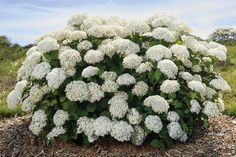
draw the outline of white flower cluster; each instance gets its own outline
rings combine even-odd
[[[68,25],[63,30],[50,33],[43,36],[36,41],[36,45],[28,50],[26,58],[18,72],[17,78],[19,81],[7,98],[8,107],[12,109],[21,103],[23,111],[27,112],[33,110],[33,114],[30,129],[34,134],[39,135],[45,127],[47,139],[51,140],[61,135],[70,136],[73,131],[86,136],[89,142],[93,142],[99,138],[108,135],[119,141],[129,141],[140,146],[149,133],[158,134],[168,130],[168,136],[175,140],[185,141],[190,132],[183,124],[191,128],[193,127],[183,115],[192,116],[191,120],[202,121],[209,117],[214,117],[224,110],[224,105],[222,93],[231,89],[227,82],[213,70],[213,62],[217,59],[225,62],[227,51],[225,47],[217,43],[201,40],[190,34],[190,28],[172,16],[165,14],[157,14],[144,21],[128,21],[117,18],[88,17],[84,15],[78,15],[73,17],[68,21]],[[71,126],[75,121],[77,121],[77,126]]]

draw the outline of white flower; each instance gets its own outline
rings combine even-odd
[[[140,51],[139,45],[127,39],[117,39],[111,42],[112,46],[113,45],[116,52],[117,53],[123,55],[121,56],[126,56],[130,54],[136,53]]]
[[[218,116],[219,114],[219,110],[217,104],[213,102],[209,101],[205,101],[203,104],[204,108],[203,109],[203,113],[207,115],[207,116],[212,118]]]
[[[135,96],[140,96],[141,97],[147,94],[148,90],[149,89],[148,84],[143,81],[138,81],[140,82],[137,82],[134,86],[132,90],[132,94],[137,95]]]
[[[110,135],[117,140],[122,142],[125,141],[129,141],[134,131],[134,130],[131,125],[130,126],[127,122],[123,121],[116,121],[112,123]]]
[[[82,102],[83,101],[88,100],[90,92],[88,88],[88,86],[85,82],[81,81],[74,81],[70,82],[70,83],[66,85],[65,91],[66,93],[66,97],[71,101],[78,101]]]
[[[177,112],[173,111],[169,111],[167,114],[167,120],[169,120],[171,122],[176,122],[180,120],[180,118]]]
[[[69,115],[66,111],[62,110],[57,110],[53,117],[53,121],[56,126],[58,127],[59,126],[63,126],[68,119],[69,121]]]
[[[169,109],[169,105],[167,101],[162,97],[158,95],[155,95],[147,97],[144,101],[144,106],[151,107],[152,107],[153,111],[160,114],[161,113],[167,113],[168,109]]]
[[[198,73],[202,71],[202,69],[200,65],[196,65],[192,66],[191,70],[196,73]]]
[[[55,69],[51,69],[53,70],[47,74],[46,78],[49,88],[56,89],[58,89],[61,84],[63,83],[66,78],[64,70],[61,68],[53,68]]]
[[[142,63],[137,67],[136,72],[140,74],[141,73],[146,72],[150,72],[151,71],[153,66],[152,65],[150,62],[146,62]]]
[[[149,32],[150,30],[150,28],[148,24],[144,22],[140,21],[132,21],[130,22],[125,26],[124,31],[129,34],[136,33],[143,34],[141,33]]]
[[[213,89],[209,87],[205,87],[206,93],[206,97],[211,100],[212,98],[213,100],[213,97],[216,93],[217,92]]]
[[[141,57],[136,54],[131,54],[127,55],[123,60],[123,63],[122,63],[124,67],[124,68],[131,69],[136,69],[141,63],[143,59],[141,58],[143,57]]]
[[[30,90],[29,93],[31,100],[33,103],[37,103],[37,102],[41,101],[41,100],[43,97],[45,93],[44,93],[39,85],[33,85]]]
[[[112,58],[115,53],[116,53],[116,49],[114,45],[110,42],[106,43],[108,44],[103,44],[99,45],[98,50],[99,50],[103,53],[111,58]]]
[[[193,76],[195,81],[197,81],[202,82],[202,78],[201,75],[197,74],[194,74]]]
[[[161,13],[157,14],[151,17],[146,21],[154,27],[160,27],[162,26],[169,27],[173,22],[174,21],[177,19],[173,16],[169,15],[165,13]]]
[[[182,62],[185,67],[190,68],[193,66],[191,61],[187,59],[181,59]]]
[[[108,118],[104,116],[99,116],[101,117],[96,118],[94,122],[93,121],[94,133],[96,136],[101,136],[103,137],[109,133],[111,129],[111,120]]]
[[[88,100],[89,102],[94,103],[96,101],[100,101],[103,96],[104,98],[104,93],[101,87],[101,86],[96,83],[92,82],[91,82],[87,84],[88,86],[89,92],[90,94]]]
[[[31,75],[31,76],[33,79],[37,79],[39,80],[46,76],[51,70],[51,67],[49,63],[47,62],[43,62],[39,64],[35,66],[35,67]]]
[[[158,116],[154,115],[149,115],[145,118],[145,122],[144,122],[146,127],[151,131],[156,132],[154,133],[159,133],[161,130],[163,126],[161,120]]]
[[[17,105],[20,103],[21,99],[22,93],[17,90],[14,90],[11,92],[10,93],[7,97],[7,104],[9,109],[14,109],[16,106]]]
[[[136,125],[133,127],[134,131],[131,137],[131,142],[136,145],[141,145],[145,139],[146,137],[145,131],[144,130],[141,126],[137,125]]]
[[[26,53],[27,58],[29,56],[33,53],[38,50],[37,47],[38,46],[35,46],[31,47]]]
[[[168,30],[167,28],[158,27],[154,29],[152,33],[153,34],[152,36],[156,39],[160,40],[164,40],[168,42],[172,42],[176,41],[177,37],[176,39],[176,33],[173,31]]]
[[[79,52],[75,50],[71,49],[67,49],[69,50],[66,50],[61,53],[60,53],[59,57],[60,63],[63,69],[67,70],[71,68],[73,68],[77,65],[76,64],[82,61],[82,59]]]
[[[81,74],[82,77],[87,78],[94,76],[98,74],[99,68],[93,66],[89,66],[85,68],[84,68]]]
[[[51,132],[48,133],[47,138],[49,140],[51,140],[58,136],[66,133],[66,130],[61,126],[57,126],[53,128]]]
[[[172,52],[174,55],[175,56],[178,58],[188,59],[190,55],[189,54],[188,50],[187,50],[186,46],[175,44],[170,47],[170,48]]]
[[[74,41],[80,41],[87,38],[87,34],[83,31],[76,30],[78,31],[69,31],[69,34],[68,39],[65,40],[69,43],[70,43]]]
[[[80,15],[75,15],[70,18],[67,24],[70,26],[78,26],[79,27],[87,17],[85,14],[78,14]]]
[[[87,40],[83,40],[85,41],[81,41],[77,46],[77,48],[79,51],[84,50],[86,51],[92,48],[93,46],[91,42]]]
[[[117,91],[119,87],[119,85],[115,82],[111,80],[105,80],[104,84],[102,85],[102,89],[104,92],[108,92],[111,93]]]
[[[142,115],[135,109],[137,108],[133,108],[129,109],[129,110],[126,116],[126,117],[129,121],[129,123],[133,125],[138,124],[140,123],[142,119]]]
[[[127,73],[121,75],[117,78],[116,82],[120,85],[127,85],[127,86],[132,84],[136,83],[136,82],[135,78],[131,75]]]
[[[225,107],[223,99],[220,97],[218,97],[217,101],[218,99],[218,103],[217,103],[219,111],[223,112],[225,109]]]
[[[128,96],[129,98],[128,94],[122,91],[118,91],[114,93],[114,97],[119,98],[126,100],[128,100]]]
[[[93,26],[87,30],[88,36],[90,36],[98,38],[109,38],[113,37],[117,35],[115,31],[114,31],[112,26],[108,25],[95,25],[97,26]]]
[[[231,89],[231,88],[226,81],[222,78],[216,78],[218,79],[214,79],[209,82],[209,85],[213,86],[214,88],[222,91],[230,91]]]
[[[179,74],[187,83],[193,80],[194,80],[194,79],[193,75],[188,72],[179,72]]]
[[[175,79],[178,72],[178,68],[173,61],[172,61],[168,59],[164,59],[164,60],[159,61],[157,65],[157,68],[159,68],[161,72],[165,74],[165,76],[166,74],[168,78]]]
[[[183,142],[187,140],[187,136],[185,132],[184,133],[179,123],[177,122],[172,122],[168,124],[167,127],[169,135],[172,139],[179,140]]]
[[[123,99],[119,97],[114,96],[114,97],[111,98],[108,102],[108,104],[110,104],[109,108],[109,112],[110,112],[112,117],[115,118],[123,118],[129,109],[128,106],[128,104],[125,99]]]
[[[111,71],[104,71],[100,77],[104,80],[110,80],[115,81],[117,78],[117,74],[115,72]]]
[[[165,80],[160,87],[160,90],[164,93],[171,94],[169,93],[174,93],[180,90],[180,85],[177,80]]]
[[[201,107],[198,101],[194,99],[190,101],[191,108],[190,109],[191,113],[194,113],[199,114],[199,113],[201,109]]]
[[[205,95],[206,91],[205,92],[205,88],[202,82],[197,81],[193,80],[194,81],[190,81],[188,84],[188,87],[192,90],[197,92],[201,94],[201,95]]]
[[[38,135],[47,124],[46,121],[47,123],[47,116],[44,110],[38,109],[40,110],[35,111],[33,114],[31,123],[29,127],[29,129],[34,133],[32,134]]]
[[[46,53],[51,51],[58,50],[59,46],[59,43],[58,45],[57,40],[51,37],[47,37],[45,38],[39,42],[38,41],[37,48],[39,51],[39,52]]]
[[[84,57],[84,61],[90,64],[95,64],[100,62],[104,59],[104,55],[101,51],[97,50],[90,50],[88,51],[87,51]]]
[[[27,112],[31,110],[35,107],[35,105],[32,101],[30,96],[25,99],[24,100],[22,103],[22,111]]]
[[[220,48],[210,48],[212,49],[208,49],[207,54],[211,56],[215,57],[221,61],[226,61],[226,55],[225,51]]]
[[[153,61],[157,61],[157,62],[163,59],[164,58],[171,58],[172,55],[171,50],[166,47],[162,45],[157,45],[150,47],[146,52],[146,54],[147,58]]]
[[[15,90],[19,91],[19,92],[23,93],[23,92],[27,86],[29,82],[26,80],[22,80],[18,82],[17,82],[15,86]]]

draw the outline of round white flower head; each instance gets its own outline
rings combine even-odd
[[[47,116],[44,110],[38,109],[40,110],[35,111],[32,117],[32,120],[30,125],[29,128],[31,130],[33,134],[38,135],[47,124],[46,122],[47,120]]]
[[[117,78],[117,74],[115,72],[111,71],[104,71],[100,77],[104,80],[110,80],[115,81]]]
[[[80,15],[75,15],[73,16],[69,19],[67,24],[70,26],[75,26],[79,27],[87,17],[85,14],[78,14]]]
[[[126,73],[121,75],[117,78],[116,82],[120,85],[128,85],[126,86],[136,83],[136,81],[134,77],[128,73]]]
[[[59,48],[59,43],[58,45],[57,40],[51,37],[47,37],[45,38],[39,42],[38,41],[37,48],[39,51],[40,52],[45,53],[56,50]]]
[[[63,126],[68,119],[69,121],[69,115],[66,111],[62,110],[57,110],[53,117],[53,121],[56,126]]]
[[[109,112],[110,112],[112,117],[115,118],[123,118],[129,109],[128,107],[128,103],[126,102],[127,101],[119,97],[115,96],[113,96],[108,102],[108,104],[110,104],[109,108]]]
[[[74,81],[70,82],[70,83],[66,85],[65,91],[66,93],[66,97],[71,101],[79,101],[81,102],[89,99],[89,96],[90,92],[88,88],[88,86],[85,82],[81,81]]]
[[[22,95],[22,93],[17,90],[14,90],[11,92],[10,93],[7,97],[7,104],[9,109],[14,109],[16,106],[17,105],[20,103]]]
[[[161,130],[163,126],[161,120],[158,116],[154,115],[149,115],[145,118],[145,122],[144,122],[147,128],[151,131],[156,132],[154,133],[159,133]]]
[[[53,68],[55,69],[51,69],[53,70],[47,74],[46,78],[49,88],[56,89],[58,89],[61,84],[63,83],[66,78],[64,70],[61,68]]]
[[[169,105],[167,101],[162,97],[158,95],[155,95],[147,97],[144,101],[144,105],[148,107],[152,107],[153,111],[160,114],[161,113],[167,113],[169,108]]]
[[[111,42],[111,43],[114,47],[114,48],[117,53],[123,55],[121,56],[126,56],[130,54],[139,52],[140,50],[139,45],[127,39],[117,39]]]
[[[142,115],[135,109],[137,108],[133,108],[129,109],[129,110],[126,116],[126,117],[129,121],[129,123],[133,125],[138,124],[140,123],[142,119]]]
[[[33,71],[31,75],[31,76],[33,79],[37,79],[39,80],[46,76],[51,70],[51,67],[49,63],[47,62],[43,62],[37,65],[36,66]]]
[[[202,82],[197,81],[193,80],[194,81],[190,81],[188,84],[188,87],[192,90],[197,92],[201,94],[201,95],[205,95],[206,91],[205,93],[205,87]]]
[[[90,36],[98,38],[110,38],[116,36],[116,32],[112,29],[112,26],[106,25],[97,25],[95,26],[94,26],[88,29],[87,32],[88,36]]]
[[[208,49],[207,54],[211,56],[215,57],[221,61],[226,61],[226,55],[225,51],[219,48],[210,48],[212,49]]]
[[[29,56],[36,51],[38,51],[37,46],[35,46],[31,47],[26,53],[27,58]]]
[[[125,99],[123,100],[128,100],[129,95],[126,93],[122,91],[118,91],[114,93],[114,97],[116,98]]]
[[[101,86],[96,83],[92,82],[91,82],[87,84],[88,86],[89,91],[90,95],[88,99],[89,102],[94,103],[96,101],[100,101],[103,96],[104,98],[104,93],[101,87]]]
[[[97,50],[90,50],[88,51],[87,51],[84,57],[84,61],[90,64],[95,64],[100,62],[104,59],[104,55],[101,51]]]
[[[118,90],[119,86],[117,83],[111,80],[105,80],[104,84],[102,86],[102,90],[105,92],[110,92],[108,93],[116,92]]]
[[[188,68],[192,68],[193,65],[191,61],[187,59],[181,59],[182,62],[184,66]]]
[[[23,93],[23,92],[27,86],[29,82],[26,80],[22,80],[18,82],[17,82],[15,86],[15,90],[19,91],[19,92]]]
[[[31,110],[35,107],[35,104],[32,102],[31,97],[28,97],[25,99],[24,100],[22,103],[22,111],[27,112]]]
[[[169,93],[174,93],[180,90],[180,85],[177,80],[165,80],[160,87],[160,90],[164,93],[171,94]]]
[[[169,111],[167,114],[167,120],[171,122],[176,122],[180,120],[180,118],[177,112],[173,111]]]
[[[201,107],[198,101],[194,99],[190,101],[190,105],[191,105],[190,109],[191,113],[194,113],[199,114],[201,110]]]
[[[211,100],[212,98],[213,100],[213,98],[216,93],[216,91],[215,90],[211,88],[206,86],[205,88],[206,92],[206,97]]]
[[[218,103],[217,103],[219,111],[223,112],[225,109],[225,107],[223,99],[220,97],[218,97],[217,101],[218,99]]]
[[[169,42],[173,42],[176,41],[177,37],[176,39],[176,33],[173,31],[171,31],[166,28],[158,27],[159,28],[155,28],[152,33],[154,35],[152,35],[155,39],[162,40]]]
[[[131,142],[136,145],[141,145],[145,139],[146,137],[146,135],[144,130],[141,126],[137,125],[134,126],[134,131],[131,137]]]
[[[126,122],[124,121],[115,121],[113,122],[112,122],[110,135],[117,140],[122,142],[125,141],[129,141],[134,131],[133,127]]]
[[[152,61],[157,61],[157,62],[163,59],[164,58],[171,58],[172,55],[171,50],[166,47],[162,45],[157,45],[150,47],[146,52],[146,57]]]
[[[77,63],[81,62],[82,60],[82,59],[79,52],[73,49],[70,49],[63,51],[59,56],[60,63],[63,68],[65,69],[69,69],[75,67]]]
[[[111,120],[105,116],[101,116],[97,118],[96,118],[93,124],[94,130],[94,134],[97,136],[101,136],[103,137],[109,133],[111,129]]]
[[[159,68],[161,72],[165,74],[165,76],[166,74],[168,78],[175,79],[178,72],[178,68],[173,61],[172,61],[168,59],[164,59],[164,60],[159,61],[157,65],[157,68]]]
[[[37,103],[37,102],[41,101],[45,93],[44,93],[39,85],[35,85],[31,87],[29,94],[31,98],[31,100],[33,103]]]
[[[85,68],[84,68],[81,74],[82,77],[87,78],[94,76],[98,74],[99,68],[93,66],[89,66]]]
[[[141,73],[146,72],[150,72],[151,71],[153,66],[152,65],[150,62],[146,62],[142,63],[137,67],[136,72],[140,74]]]
[[[219,115],[219,110],[217,104],[213,102],[209,101],[205,101],[203,104],[204,108],[203,109],[203,113],[207,115],[207,116],[211,118],[215,117]]]
[[[140,96],[141,97],[147,94],[149,88],[148,84],[143,81],[138,81],[140,82],[137,82],[134,86],[132,90],[132,94],[137,95],[135,96]]]
[[[51,132],[48,133],[47,138],[48,140],[52,140],[56,137],[58,137],[58,136],[63,134],[67,132],[66,131],[62,126],[57,126],[53,128]]]
[[[138,33],[142,34],[143,33],[148,32],[150,31],[150,27],[149,26],[146,22],[138,21],[133,21],[129,22],[125,27],[124,30],[127,34]]]
[[[214,79],[209,82],[209,85],[213,86],[214,88],[222,91],[230,91],[231,89],[231,88],[226,81],[222,78],[216,78],[218,79]]]
[[[172,122],[168,124],[167,127],[169,135],[172,139],[179,140],[183,142],[187,140],[187,136],[185,132],[184,133],[179,123],[177,122]]]
[[[141,58],[143,57],[141,57],[136,54],[131,54],[127,55],[123,60],[123,63],[122,63],[124,67],[124,68],[131,69],[136,69],[141,63],[143,59]]]
[[[184,79],[187,83],[193,80],[194,80],[194,79],[193,75],[188,72],[179,72],[180,77]]]
[[[197,74],[194,74],[193,76],[195,81],[197,81],[202,82],[202,78],[201,75]]]
[[[187,50],[186,46],[175,44],[170,47],[170,48],[172,52],[177,58],[188,59],[190,55],[189,54],[188,50]]]
[[[86,51],[92,48],[93,46],[91,42],[87,40],[83,40],[85,41],[81,41],[77,46],[77,48],[79,51],[84,50]]]
[[[198,73],[202,71],[202,69],[200,65],[196,65],[192,66],[191,70],[196,73]]]
[[[98,51],[99,50],[106,55],[111,58],[113,57],[114,54],[115,56],[116,51],[115,46],[110,42],[106,43],[108,44],[102,44],[98,47]]]

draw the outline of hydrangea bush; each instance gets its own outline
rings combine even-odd
[[[117,18],[88,17],[84,15],[78,15],[71,18],[65,29],[47,34],[36,41],[36,45],[29,49],[27,56],[22,66],[18,71],[18,82],[7,98],[8,105],[11,109],[20,103],[24,112],[33,111],[32,120],[29,128],[33,134],[45,136],[49,141],[57,137],[66,140],[76,140],[86,143],[91,143],[103,137],[107,138],[111,137],[121,142],[130,141],[137,146],[145,142],[157,147],[170,147],[174,141],[186,141],[198,126],[207,125],[208,118],[217,116],[224,108],[222,92],[230,90],[230,86],[220,75],[213,71],[213,64],[215,60],[225,61],[227,51],[225,47],[214,42],[199,40],[190,34],[191,29],[174,17],[166,14],[157,14],[144,21],[128,21]]]
[[[235,44],[236,42],[236,28],[219,28],[215,30],[214,30],[212,34],[210,34],[208,38],[209,38],[210,41],[218,42],[224,44],[229,44],[227,45]]]

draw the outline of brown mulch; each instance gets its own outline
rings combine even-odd
[[[236,118],[231,117],[224,115],[218,117],[210,120],[210,126],[208,130],[204,129],[199,129],[197,133],[189,140],[185,143],[177,143],[173,148],[168,150],[158,149],[152,147],[147,145],[139,146],[135,146],[129,143],[120,143],[118,142],[101,140],[95,143],[88,146],[77,145],[74,143],[68,143],[58,140],[56,140],[50,144],[45,140],[41,138],[34,136],[28,129],[30,121],[30,115],[27,116],[7,119],[0,120],[0,156],[18,156],[22,157],[33,156],[37,157],[42,156],[66,156],[70,157],[79,156],[94,156],[99,157],[114,156],[134,156],[132,157],[140,156],[144,157],[157,156],[165,156],[169,157],[176,156],[186,156],[184,157],[196,156],[200,157],[205,156],[231,156],[229,157],[236,156]]]

